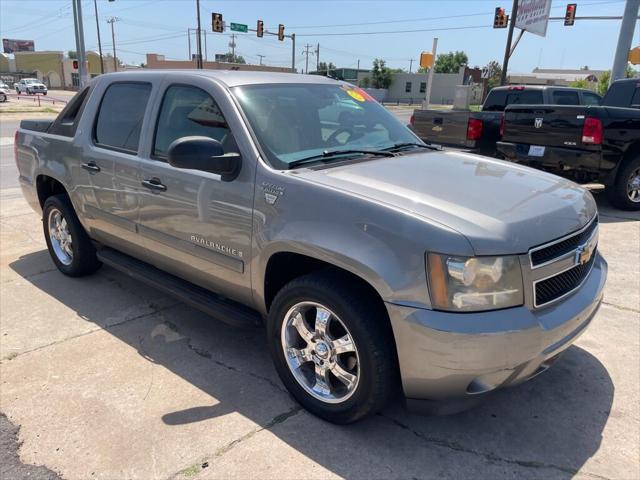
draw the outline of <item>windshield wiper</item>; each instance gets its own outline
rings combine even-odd
[[[395,153],[385,150],[355,149],[346,149],[342,150],[326,150],[319,154],[314,155],[296,160],[288,163],[289,168],[294,168],[297,166],[308,163],[319,162],[347,155],[357,154],[379,156],[394,157]]]
[[[434,150],[438,150],[438,148],[434,146],[415,142],[401,142],[403,143],[398,143],[384,149],[382,151],[394,152],[402,150],[409,147],[415,147]]]

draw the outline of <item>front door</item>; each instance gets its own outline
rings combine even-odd
[[[250,254],[253,194],[255,167],[249,160],[251,155],[243,155],[241,172],[233,181],[223,181],[219,175],[197,170],[178,169],[167,163],[168,149],[174,140],[188,136],[204,136],[220,140],[226,153],[240,151],[219,102],[215,98],[223,97],[227,111],[233,113],[225,94],[208,79],[193,79],[189,85],[167,83],[159,106],[154,135],[149,158],[142,161],[141,171],[143,188],[138,229],[148,250],[154,253],[153,263],[165,270],[238,301],[251,301],[248,264]]]

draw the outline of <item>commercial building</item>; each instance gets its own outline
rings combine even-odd
[[[209,61],[203,61],[203,69],[224,70],[246,70],[272,72],[279,72],[290,73],[293,69],[286,67],[278,67],[263,65],[244,64]],[[196,69],[196,62],[195,58],[191,60],[167,60],[164,55],[147,53],[146,56],[146,68],[153,69]]]
[[[585,80],[590,83],[596,84],[606,70],[576,69],[548,69],[536,68],[530,73],[517,73],[509,74],[507,79],[509,84],[514,85],[520,84],[537,85],[545,85],[568,86],[574,81]]]
[[[30,52],[14,52],[13,57],[5,54],[0,54],[0,75],[4,79],[12,78],[16,81],[25,77],[36,77],[51,89],[76,89],[79,85],[79,74],[78,69],[74,67],[74,60],[65,56],[62,51],[42,51]],[[87,51],[88,72],[91,78],[101,74],[100,58],[97,52]],[[115,66],[113,62],[113,57],[104,57],[104,73],[115,71]]]

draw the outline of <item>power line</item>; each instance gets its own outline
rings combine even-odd
[[[396,34],[403,33],[419,33],[423,32],[446,31],[462,30],[486,28],[492,28],[492,25],[483,24],[485,25],[464,26],[458,27],[443,27],[424,29],[398,30],[394,31],[378,31],[356,32],[340,32],[320,33],[298,34],[296,35],[300,37],[311,37],[334,36],[348,36],[371,35]]]

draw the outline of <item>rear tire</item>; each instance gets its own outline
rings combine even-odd
[[[79,220],[67,195],[55,195],[48,197],[43,206],[43,222],[44,234],[51,258],[58,269],[67,276],[76,277],[84,276],[93,273],[101,266],[101,262],[97,259],[95,248]]]
[[[399,391],[397,358],[392,331],[384,307],[374,299],[365,287],[330,269],[294,279],[279,291],[272,303],[267,322],[267,334],[272,357],[279,375],[288,390],[302,406],[312,413],[332,423],[347,424],[376,413],[390,402]],[[321,317],[326,320],[322,328]]]
[[[606,193],[609,200],[613,205],[622,210],[640,210],[640,156],[637,156],[624,163],[616,178],[615,183],[606,189]]]

